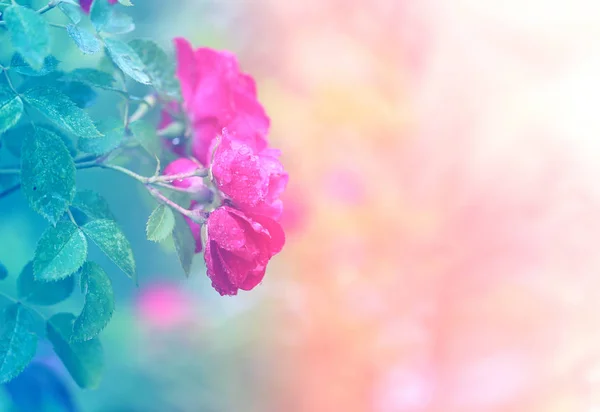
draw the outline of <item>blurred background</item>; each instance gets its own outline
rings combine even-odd
[[[291,180],[285,198],[286,247],[272,262],[262,285],[236,297],[221,297],[211,288],[199,255],[191,279],[185,279],[170,248],[145,241],[144,226],[153,206],[136,183],[106,171],[79,171],[79,185],[103,193],[132,242],[138,263],[140,285],[137,289],[94,249],[92,256],[110,270],[117,295],[116,316],[102,336],[107,365],[102,385],[94,392],[77,389],[48,347],[40,347],[37,365],[53,372],[58,378],[30,382],[21,377],[0,395],[21,394],[24,403],[45,396],[56,412],[70,401],[80,411],[133,412],[196,411],[385,412],[600,412],[600,68],[600,2],[585,0],[506,0],[501,2],[422,0],[170,0],[135,0],[136,36],[149,37],[168,48],[172,37],[187,36],[194,43],[238,52],[242,68],[257,78],[260,97],[272,119],[272,145],[280,148]],[[14,280],[31,255],[46,223],[29,211],[21,194],[0,202],[0,259],[11,272],[4,289],[14,288]],[[82,304],[77,298],[60,307],[77,313]]]

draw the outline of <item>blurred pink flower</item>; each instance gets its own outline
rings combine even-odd
[[[170,329],[181,325],[192,319],[193,315],[192,310],[193,304],[191,300],[181,289],[174,285],[166,283],[155,283],[142,289],[138,296],[137,303],[137,310],[142,321],[149,326],[161,329]]]
[[[282,196],[282,200],[285,204],[285,207],[281,216],[280,222],[286,233],[292,233],[301,232],[307,223],[309,211],[309,207],[305,193],[300,186],[294,186],[290,187],[287,187]]]
[[[246,215],[242,212],[227,206],[221,206],[210,214],[207,223],[207,230],[208,238],[204,255],[208,274],[216,291],[223,295],[236,295],[238,289],[251,290],[261,282],[264,276],[268,261],[281,250],[285,242],[285,234],[278,223],[264,216],[252,215]]]

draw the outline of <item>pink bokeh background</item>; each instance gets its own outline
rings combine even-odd
[[[274,260],[258,293],[270,318],[262,335],[277,363],[277,386],[271,390],[276,411],[479,412],[483,411],[592,412],[600,410],[600,161],[600,32],[600,3],[585,0],[484,2],[473,0],[446,2],[440,0],[306,1],[257,0],[236,4],[240,15],[257,16],[245,20],[237,43],[243,70],[257,74],[259,94],[273,122],[270,140],[283,151],[283,161],[290,174],[283,223],[288,235],[286,249]],[[169,291],[147,292],[139,302],[150,324],[169,325],[161,316],[176,309],[154,311],[148,302],[169,302]]]

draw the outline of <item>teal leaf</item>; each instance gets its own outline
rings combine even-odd
[[[44,128],[37,128],[27,135],[22,148],[21,175],[22,190],[32,209],[41,214],[53,224],[65,213],[75,195],[75,166],[72,158],[61,138],[54,133]]]
[[[34,129],[29,123],[12,129],[2,135],[2,139],[6,147],[14,157],[21,157],[22,144],[26,136],[30,134],[35,133]],[[72,157],[76,156],[76,151],[72,141],[64,134],[59,130],[54,128],[49,125],[36,125],[36,129],[45,129],[55,134],[60,137],[67,148]]]
[[[71,206],[85,214],[89,220],[104,219],[111,220],[115,220],[113,215],[106,200],[97,193],[91,190],[82,190],[77,192]]]
[[[41,124],[35,123],[35,129],[44,129],[53,133],[60,137],[63,142],[67,148],[72,157],[75,157],[77,153],[72,140],[61,130],[49,124]]]
[[[105,72],[99,70],[88,68],[80,68],[74,70],[66,75],[65,74],[64,80],[68,81],[72,81],[84,83],[94,87],[105,88],[113,88],[114,79],[111,75]]]
[[[138,82],[144,84],[151,84],[150,77],[146,74],[144,65],[140,58],[132,48],[122,41],[110,38],[105,38],[105,45],[108,53],[113,62],[126,74]]]
[[[115,221],[103,219],[99,219],[86,223],[82,228],[85,234],[125,273],[131,278],[135,280],[135,262],[131,245]]]
[[[0,134],[15,126],[21,117],[24,109],[22,99],[17,95],[8,87],[0,85]]]
[[[175,214],[175,227],[173,233],[173,237],[176,250],[179,260],[185,274],[189,277],[191,271],[191,267],[195,250],[195,240],[187,223],[183,217],[179,214]]]
[[[93,2],[90,9],[90,19],[92,23],[96,30],[100,32],[103,27],[107,25],[112,15],[112,10],[110,5],[107,0],[98,0]]]
[[[114,312],[114,297],[112,285],[110,279],[102,268],[97,264],[93,262],[86,262],[81,270],[81,289],[85,296],[84,306],[81,313],[74,322],[72,341],[86,341],[95,338],[108,324]]]
[[[100,382],[103,369],[104,358],[101,343],[97,338],[82,342],[74,342],[71,340],[75,315],[68,313],[60,313],[51,317],[47,323],[47,337],[52,344],[55,352],[65,366],[76,383],[82,388],[94,388],[98,386]]]
[[[91,33],[84,29],[70,23],[66,28],[69,35],[79,49],[85,54],[92,54],[96,53],[101,50],[102,44],[98,38],[97,38]]]
[[[18,298],[39,305],[54,305],[68,298],[73,291],[75,282],[74,276],[69,276],[55,282],[47,282],[36,280],[33,274],[33,262],[29,262],[23,269],[17,280],[17,290]]]
[[[144,120],[139,120],[130,124],[129,127],[136,141],[152,156],[158,156],[161,152],[162,147],[160,139],[157,134],[155,126]]]
[[[57,126],[66,130],[79,137],[92,138],[102,136],[95,127],[91,119],[85,111],[80,108],[67,96],[55,88],[42,86],[28,89],[22,95],[25,102],[32,106],[42,113]]]
[[[125,134],[125,130],[122,121],[120,121],[113,118],[99,123],[98,128],[103,134],[102,138],[86,139],[83,138],[79,140],[79,148],[82,152],[100,155],[107,153],[118,147],[123,141]]]
[[[133,6],[133,2],[132,4],[131,0],[118,0],[118,1],[121,5],[129,7]]]
[[[50,53],[50,29],[48,24],[44,18],[32,9],[16,5],[7,8],[4,12],[3,17],[10,34],[11,42],[15,50],[21,54],[25,60],[34,70],[41,70],[44,64],[44,60]]]
[[[109,4],[107,0],[95,0],[92,5],[90,12],[90,18],[94,26],[98,32],[102,32],[114,34],[123,34],[128,33],[134,30],[135,26],[131,17],[118,11]]]
[[[129,46],[137,53],[144,65],[146,74],[149,76],[151,83],[156,90],[170,97],[176,98],[180,95],[179,83],[175,76],[175,60],[168,57],[164,50],[151,40],[136,39],[129,42]]]
[[[47,75],[53,72],[57,69],[59,62],[54,56],[50,55],[45,58],[42,65],[41,69],[37,70],[33,69],[24,59],[19,53],[15,53],[11,60],[10,66],[10,70],[14,71],[25,76],[39,77]]]
[[[13,379],[21,373],[34,357],[37,349],[37,337],[33,331],[34,327],[34,321],[32,315],[24,306],[19,303],[15,303],[8,306],[4,309],[2,325],[0,332],[0,383],[5,383]]]
[[[33,262],[34,278],[39,281],[56,281],[68,277],[79,269],[85,261],[87,256],[87,242],[82,232],[75,224],[68,220],[62,220],[54,226],[48,227],[39,240],[36,249]]]
[[[97,97],[97,93],[88,85],[84,83],[80,82],[63,82],[60,86],[60,90],[66,95],[79,107],[83,109],[89,107],[94,104]]]
[[[3,265],[0,261],[0,280],[2,280],[6,279],[8,275],[8,271],[4,264]]]
[[[159,242],[164,240],[172,233],[175,226],[175,218],[171,209],[163,204],[161,204],[154,210],[147,221],[146,230],[148,240]]]
[[[81,11],[81,7],[77,6],[63,2],[61,2],[58,6],[59,9],[70,19],[72,23],[77,24],[81,21],[82,14]]]

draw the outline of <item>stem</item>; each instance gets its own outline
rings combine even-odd
[[[75,226],[79,227],[79,226],[76,221],[70,209],[67,209],[67,213],[71,221]]]
[[[202,177],[206,177],[208,175],[208,171],[205,169],[199,169],[194,170],[194,171],[176,174],[149,177],[146,183],[152,184],[159,182],[166,183],[170,183],[174,181],[196,176]]]
[[[189,194],[191,193],[188,189],[177,187],[167,183],[161,182],[156,182],[153,184],[162,188],[177,192],[179,192]]]
[[[193,221],[200,224],[204,224],[204,220],[191,211],[184,208],[169,199],[165,196],[157,189],[149,185],[145,185],[152,196],[162,203],[174,209],[183,215],[189,218]]]
[[[19,183],[9,188],[4,190],[5,191],[0,192],[0,199],[1,199],[19,190],[21,184]]]
[[[32,310],[30,311],[34,312],[44,320],[46,320],[47,319],[47,315],[46,315],[41,312],[36,308],[29,305],[25,305],[24,303],[17,299],[5,293],[1,292],[0,291],[0,296],[1,296],[10,301],[21,305],[25,307],[28,310]]]
[[[83,162],[75,165],[77,169],[84,169],[97,167],[115,170],[127,175],[135,179],[144,184],[152,184],[169,183],[178,180],[196,176],[206,177],[207,173],[206,169],[198,169],[194,171],[177,174],[146,177],[138,174],[126,168],[116,165],[101,163],[96,160],[96,161]],[[0,168],[0,174],[2,171]]]
[[[19,95],[19,94],[13,84],[8,73],[8,69],[4,67],[1,67],[1,69],[7,81],[7,83],[11,90],[17,95]]]
[[[20,174],[20,169],[12,168],[8,169],[0,169],[0,175],[7,174]]]
[[[127,128],[129,124],[130,120],[129,114],[130,108],[130,99],[128,93],[125,102],[124,113],[123,115],[124,119],[123,123],[125,128]]]
[[[47,5],[37,10],[37,13],[42,14],[43,14],[51,10],[57,6],[63,1],[61,0],[51,0]]]
[[[132,123],[140,119],[151,109],[156,105],[157,101],[156,97],[152,95],[147,95],[142,101],[143,104],[140,104],[137,109],[129,119],[129,123]]]

